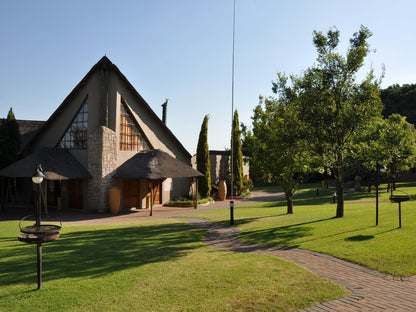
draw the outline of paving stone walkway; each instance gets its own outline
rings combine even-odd
[[[295,249],[246,244],[238,240],[239,229],[231,226],[220,226],[211,224],[208,220],[200,218],[181,218],[187,221],[190,226],[200,228],[205,228],[209,230],[202,243],[215,248],[238,252],[245,252],[272,255],[298,264],[322,277],[348,288],[352,293],[347,297],[320,304],[303,310],[304,312],[329,311],[416,311],[416,276],[404,279],[395,277],[377,272],[349,262],[327,255],[295,248]]]

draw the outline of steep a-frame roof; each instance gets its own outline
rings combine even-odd
[[[165,131],[168,136],[187,156],[191,157],[191,155],[171,131],[155,113],[148,104],[141,96],[133,86],[115,65],[105,56],[97,62],[76,86],[64,100],[61,104],[43,125],[32,139],[26,146],[23,151],[22,154],[30,153],[32,147],[47,129],[50,124],[61,114],[66,106],[70,104],[71,99],[86,85],[91,76],[102,69],[110,70],[115,73],[124,84],[132,93],[141,104],[146,111],[153,117],[154,122],[157,122],[161,128]]]

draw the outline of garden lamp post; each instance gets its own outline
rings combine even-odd
[[[378,225],[379,206],[379,192],[380,176],[380,172],[385,172],[386,168],[384,165],[380,165],[377,161],[376,166],[376,225]]]
[[[40,165],[39,164],[36,170],[32,176],[32,181],[33,183],[38,185],[38,195],[36,207],[36,221],[35,225],[39,227],[41,222],[41,184],[43,180],[45,177],[43,173],[42,169]],[[37,271],[38,285],[38,289],[41,289],[42,283],[42,245],[39,241],[37,244]]]
[[[41,184],[46,177],[43,172],[41,165],[38,166],[36,170],[32,176],[32,182],[38,185],[38,196],[36,201],[35,218],[35,224],[33,225],[22,226],[22,222],[24,222],[30,215],[25,217],[20,220],[19,227],[22,234],[18,236],[18,240],[25,243],[37,245],[37,269],[38,289],[41,289],[42,285],[42,243],[50,242],[56,239],[60,236],[60,231],[62,227],[62,223],[60,220],[60,225],[48,224],[41,224]]]
[[[41,167],[39,164],[36,170],[33,174],[32,177],[32,181],[33,183],[38,185],[38,196],[36,206],[36,225],[39,226],[41,221],[41,183],[42,183],[45,176]]]

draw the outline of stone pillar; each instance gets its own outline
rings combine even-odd
[[[88,170],[92,176],[92,179],[88,180],[88,188],[87,192],[88,200],[88,210],[103,212],[109,211],[108,191],[112,185],[112,176],[116,168],[117,144],[117,140],[116,133],[107,127],[101,126],[88,136]]]

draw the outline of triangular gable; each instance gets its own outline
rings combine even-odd
[[[153,122],[158,123],[158,125],[167,135],[171,140],[186,156],[190,158],[190,154],[170,130],[155,113],[148,104],[115,65],[104,55],[91,69],[84,77],[64,100],[62,103],[39,130],[38,132],[27,145],[23,153],[31,152],[30,151],[36,143],[48,129],[50,124],[52,124],[64,110],[66,106],[71,104],[71,102],[79,93],[87,83],[91,76],[102,69],[110,70],[117,75],[125,86],[127,90],[131,91],[132,94],[145,110],[152,116]]]

